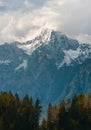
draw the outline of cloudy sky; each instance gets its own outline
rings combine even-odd
[[[0,0],[0,43],[6,42],[19,41],[25,41],[31,39],[39,33],[42,28],[50,28],[56,30],[58,30],[72,37],[76,38],[81,42],[90,42],[91,44],[91,0]]]

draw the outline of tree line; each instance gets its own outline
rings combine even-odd
[[[23,99],[20,99],[18,95],[18,94],[13,95],[11,92],[1,92],[0,95],[0,130],[38,130],[39,128],[39,121],[41,110],[41,108],[39,100],[37,98],[36,100],[33,104],[33,102],[32,98],[29,98],[27,94]]]
[[[20,99],[18,95],[18,94],[13,95],[11,92],[0,92],[0,130],[91,130],[91,95],[87,96],[86,96],[83,94],[79,94],[75,96],[74,97],[72,100],[65,100],[67,101],[62,100],[59,105],[57,105],[49,104],[47,110],[47,114],[45,118],[41,121],[40,122],[40,117],[42,109],[42,107],[40,104],[39,98],[38,100],[37,98],[34,102],[31,97],[29,98],[27,94],[23,99]]]
[[[86,96],[83,94],[79,94],[75,96],[74,97],[72,101],[68,100],[64,101],[64,100],[59,103],[61,104],[57,106],[55,105],[49,104],[47,112],[47,117],[44,119],[43,120],[41,124],[40,130],[91,130],[91,95],[87,96]]]

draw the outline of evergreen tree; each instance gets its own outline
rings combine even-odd
[[[44,119],[43,118],[40,128],[40,130],[47,130],[47,121]]]
[[[39,125],[40,115],[42,108],[40,105],[39,99],[38,98],[35,102],[34,107],[34,129],[38,130],[39,129]]]
[[[67,115],[66,108],[66,104],[64,100],[60,103],[59,109],[58,120],[58,130],[60,130],[60,128],[63,130],[65,129],[66,125],[65,125],[67,122],[67,118],[66,120]]]

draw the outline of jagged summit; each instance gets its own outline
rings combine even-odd
[[[42,28],[41,33],[42,35],[47,34],[51,34],[52,30],[53,31],[55,30],[47,28]]]
[[[46,29],[42,29],[41,33],[36,37],[32,40],[27,42],[26,44],[19,45],[19,48],[21,48],[26,51],[27,54],[31,55],[35,50],[41,46],[45,46],[47,45],[55,49],[55,47],[60,49],[67,50],[71,49],[76,50],[79,45],[78,41],[67,37],[66,35],[58,31],[56,31],[52,29],[44,28]]]
[[[50,36],[52,35],[56,35],[54,36],[63,35],[63,33],[59,31],[52,29],[47,28],[43,28],[41,31],[41,33],[39,35],[43,37],[44,35],[52,37]]]
[[[55,38],[59,39],[57,38],[64,36],[66,39],[66,35],[59,31],[53,30],[55,29],[44,28],[40,31],[42,32],[38,35],[37,39],[38,37],[41,38],[42,38],[42,42],[46,42]],[[36,39],[36,38],[35,37],[35,39]]]
[[[37,37],[34,37],[36,38],[31,41],[39,40],[39,42],[44,43],[49,41],[51,37],[53,30],[46,28],[45,29],[43,28],[40,33]]]

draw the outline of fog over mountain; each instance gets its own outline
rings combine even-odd
[[[91,23],[91,9],[90,4],[91,6],[91,0],[51,0],[45,0],[47,1],[41,0],[12,0],[0,0],[0,43],[18,41],[23,42],[31,39],[38,35],[39,31],[44,27],[50,28],[51,29],[55,29],[61,31],[70,36],[75,38],[81,42],[91,43],[91,31],[90,27]]]

